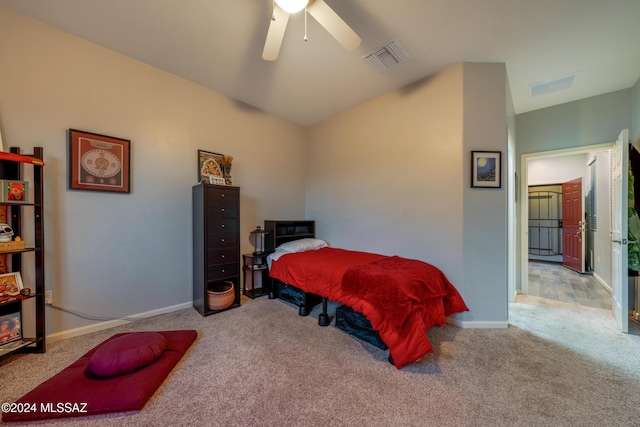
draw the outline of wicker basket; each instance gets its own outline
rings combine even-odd
[[[235,287],[233,282],[229,281],[222,281],[210,283],[207,290],[208,302],[208,308],[211,310],[222,310],[227,308],[233,304],[235,300]]]

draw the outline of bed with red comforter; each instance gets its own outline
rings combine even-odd
[[[391,359],[398,369],[411,362],[416,361],[434,350],[426,334],[432,326],[445,326],[445,318],[452,314],[468,310],[460,294],[439,269],[425,262],[394,256],[390,256],[327,247],[280,255],[271,261],[270,277],[309,293],[346,305],[365,316],[389,348]]]

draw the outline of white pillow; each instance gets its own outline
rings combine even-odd
[[[312,238],[304,238],[302,239],[296,240],[284,243],[280,245],[276,249],[276,251],[281,252],[293,253],[306,251],[309,250],[315,250],[329,246],[324,240]]]

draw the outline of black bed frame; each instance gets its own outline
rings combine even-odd
[[[267,232],[265,236],[265,250],[268,252],[275,252],[275,250],[280,244],[305,238],[315,238],[315,221],[311,220],[264,220],[264,230]],[[308,316],[313,308],[317,305],[322,302],[323,306],[323,310],[319,317],[319,326],[328,326],[330,321],[327,311],[327,299],[315,294],[307,293],[292,285],[287,284],[275,279],[270,279],[270,284],[269,299],[279,298],[298,306],[300,316]]]
[[[269,299],[279,298],[291,303],[299,307],[298,316],[308,316],[313,308],[320,302],[322,302],[322,311],[319,315],[318,322],[319,326],[328,326],[332,323],[327,311],[328,299],[312,293],[308,293],[294,286],[286,284],[276,279],[272,279],[271,290],[269,294]],[[374,330],[365,316],[352,310],[350,307],[344,305],[336,308],[336,327],[363,341],[367,342],[383,350],[387,350],[388,346],[381,339],[378,331]],[[388,362],[394,366],[393,358],[389,352]],[[339,321],[338,311],[342,309],[342,322]]]
[[[322,303],[322,311],[319,315],[318,324],[321,326],[328,326],[331,322],[327,312],[328,299],[312,293],[308,293],[292,285],[286,284],[276,279],[269,279],[272,281],[270,286],[269,299],[279,298],[295,305],[299,307],[298,314],[301,316],[308,316],[313,308],[320,303]]]

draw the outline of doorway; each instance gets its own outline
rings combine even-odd
[[[582,170],[586,169],[589,156],[593,157],[595,153],[608,153],[613,144],[600,144],[584,147],[546,152],[527,154],[521,156],[521,171],[522,179],[519,190],[520,194],[528,194],[531,176],[537,175],[545,178],[534,183],[538,185],[555,184],[568,181],[569,177],[558,174],[557,170],[567,169],[567,165],[572,159],[581,164]],[[599,285],[610,283],[612,273],[609,229],[610,201],[610,195],[603,192],[598,199],[601,224],[600,230],[585,230],[585,234],[590,238],[592,247],[585,247],[587,262],[591,267],[598,266],[592,272]],[[523,204],[520,210],[520,254],[521,272],[519,293],[531,294],[529,287],[530,261],[529,256],[530,233],[529,228],[529,208]],[[554,165],[554,160],[556,172],[551,170],[537,171],[534,169],[543,163],[546,168]],[[532,269],[534,274],[539,274],[540,270],[549,274],[549,269],[540,269],[541,265],[535,264]],[[570,272],[577,275],[574,280],[581,280],[579,273]],[[579,176],[586,178],[587,174],[583,173]],[[601,168],[601,172],[605,174],[605,168]],[[563,273],[560,269],[555,275]],[[539,292],[532,287],[533,293]],[[609,165],[607,161],[606,166],[608,171]],[[530,262],[539,262],[536,259]],[[608,185],[606,191],[608,194]]]

